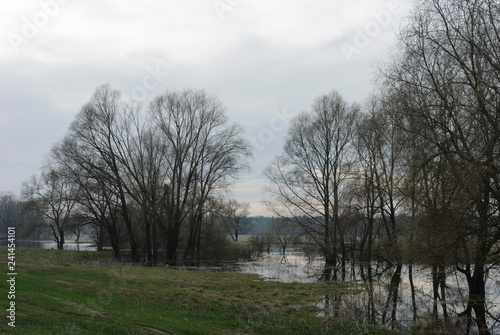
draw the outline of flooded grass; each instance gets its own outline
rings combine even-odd
[[[316,305],[326,296],[355,293],[357,289],[350,284],[329,282],[319,283],[283,283],[266,281],[256,274],[247,274],[231,272],[196,271],[123,265],[111,261],[112,255],[100,253],[19,248],[16,252],[17,277],[16,288],[16,328],[7,326],[6,309],[2,307],[0,329],[1,334],[364,334],[387,334],[391,332],[376,326],[366,326],[333,318],[324,319],[316,316],[322,309]],[[0,263],[2,268],[6,269],[6,257],[2,257]],[[7,254],[6,248],[0,248],[2,256]]]
[[[403,265],[395,283],[393,281],[396,274],[394,267],[381,263],[348,263],[344,275],[341,268],[332,269],[331,280],[360,284],[354,287],[357,293],[350,292],[345,294],[346,290],[327,295],[316,306],[321,310],[317,316],[354,321],[359,324],[378,324],[394,330],[424,333],[466,334],[467,322],[470,322],[472,334],[477,333],[477,327],[473,318],[468,318],[462,314],[468,307],[468,287],[464,276],[451,266],[446,268],[446,298],[433,301],[433,285],[430,267],[423,265],[414,265],[412,278],[415,294],[413,298],[409,275],[409,266]],[[322,262],[310,263],[306,257],[298,253],[291,253],[287,258],[288,262],[282,262],[282,256],[278,253],[271,253],[260,261],[241,263],[238,271],[258,274],[270,281],[291,282],[296,281],[314,283],[324,279],[324,269]],[[500,334],[500,322],[498,318],[500,311],[500,292],[499,288],[500,268],[491,267],[486,285],[486,307],[488,312],[487,323],[492,334]],[[398,286],[391,289],[391,283]]]

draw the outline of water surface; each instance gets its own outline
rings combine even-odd
[[[355,283],[360,290],[359,294],[339,294],[325,296],[317,305],[323,309],[317,316],[328,318],[334,316],[368,324],[377,324],[401,331],[432,329],[440,330],[453,328],[457,333],[465,333],[466,319],[456,317],[467,308],[468,290],[464,275],[450,267],[446,269],[446,299],[434,301],[431,268],[423,265],[413,266],[414,300],[412,296],[408,264],[402,267],[401,276],[397,290],[390,284],[394,277],[395,268],[384,264],[358,264],[348,264],[343,277],[341,269],[336,269],[337,280]],[[267,280],[283,282],[317,282],[325,279],[322,259],[310,260],[301,253],[289,253],[285,259],[278,252],[272,252],[258,261],[237,263],[236,270],[240,272],[258,274]],[[488,314],[488,324],[493,334],[500,334],[500,270],[498,266],[490,269],[486,283],[486,306]],[[473,327],[471,333],[475,334],[478,330]]]

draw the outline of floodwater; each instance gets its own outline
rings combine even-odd
[[[429,266],[414,265],[412,276],[415,295],[413,300],[408,266],[402,266],[401,277],[397,290],[391,284],[396,268],[381,264],[371,264],[349,264],[343,277],[341,271],[337,270],[337,280],[355,283],[358,293],[328,295],[316,305],[323,310],[317,316],[326,318],[337,317],[365,324],[379,324],[391,329],[402,331],[450,330],[454,333],[463,334],[467,332],[467,318],[457,316],[467,309],[468,289],[464,275],[450,268],[446,270],[446,299],[434,301],[431,270]],[[317,282],[324,279],[324,270],[321,260],[310,261],[301,253],[289,253],[285,259],[278,253],[273,252],[258,261],[238,263],[237,271],[258,274],[267,280],[283,282]],[[489,270],[486,286],[487,323],[492,334],[500,334],[500,268],[496,267]],[[477,333],[477,328],[472,321],[470,330],[471,334]]]
[[[47,249],[57,249],[57,245],[55,241],[26,240],[15,240],[16,247],[25,247]],[[64,246],[64,250],[69,250],[90,251],[97,251],[95,244],[89,243],[77,243],[70,241],[72,242],[65,242]],[[0,246],[7,246],[7,240],[0,240]]]

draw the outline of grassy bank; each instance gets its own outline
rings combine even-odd
[[[16,290],[15,297],[16,317],[15,328],[9,327],[6,309],[9,305],[7,279],[7,249],[3,246],[0,250],[0,265],[3,275],[0,333],[5,334],[258,334],[354,334],[358,333],[385,334],[389,332],[375,327],[370,329],[347,322],[316,317],[317,308],[313,303],[321,301],[325,294],[335,294],[352,289],[336,283],[309,284],[265,282],[255,275],[205,271],[179,270],[123,265],[110,262],[108,256],[94,252],[63,251],[22,248],[16,249]]]

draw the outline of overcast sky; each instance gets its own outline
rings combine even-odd
[[[260,204],[265,180],[261,172],[281,150],[290,118],[308,109],[315,97],[337,89],[348,102],[363,102],[373,90],[373,70],[377,63],[387,58],[401,20],[408,12],[408,0],[287,0],[162,0],[140,1],[96,0],[1,0],[0,9],[0,191],[19,193],[23,181],[39,171],[44,158],[55,143],[62,138],[81,107],[101,84],[107,83],[127,96],[146,102],[168,89],[202,88],[219,97],[232,121],[242,124],[255,149],[252,171],[240,179],[232,193],[238,200],[251,203],[252,215],[266,214]]]

